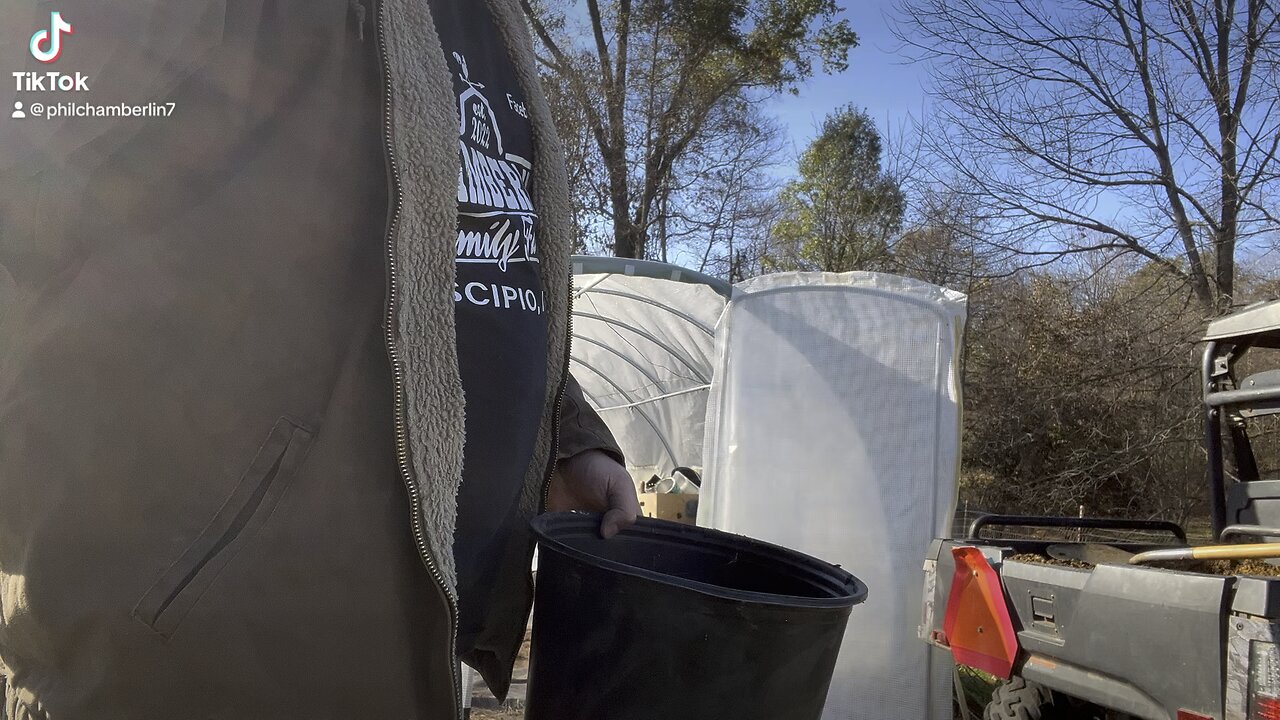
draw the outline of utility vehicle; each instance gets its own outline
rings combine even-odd
[[[971,524],[965,537],[934,540],[927,558],[922,639],[951,651],[957,663],[984,670],[1001,680],[983,716],[988,720],[1044,720],[1067,718],[1182,720],[1280,720],[1280,577],[1272,577],[1266,559],[1280,558],[1280,479],[1259,475],[1257,424],[1280,412],[1280,359],[1280,312],[1280,300],[1252,306],[1212,322],[1206,332],[1202,368],[1208,495],[1212,536],[1206,544],[1189,545],[1184,530],[1173,522],[1061,517],[981,516]],[[1249,366],[1264,358],[1274,366],[1241,377],[1242,359],[1251,354]],[[1078,532],[1115,532],[1110,542],[1085,542]],[[1003,539],[1014,528],[1021,539]]]

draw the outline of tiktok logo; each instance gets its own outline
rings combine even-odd
[[[29,47],[32,55],[36,60],[46,64],[56,62],[62,51],[62,36],[74,33],[73,26],[63,19],[60,12],[51,12],[50,28],[36,31],[31,38]]]

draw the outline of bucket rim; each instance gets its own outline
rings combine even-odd
[[[812,609],[848,609],[865,602],[869,589],[861,580],[841,567],[802,552],[746,536],[713,529],[645,517],[638,518],[636,524],[623,529],[620,534],[643,533],[674,538],[698,535],[712,538],[727,546],[744,546],[759,557],[777,561],[785,560],[794,566],[808,568],[812,574],[821,573],[828,575],[833,581],[832,585],[844,585],[848,593],[831,597],[809,597],[733,589],[634,566],[592,554],[569,545],[552,535],[552,531],[570,529],[598,533],[601,516],[595,513],[559,512],[539,514],[530,523],[539,544],[576,560],[622,574],[731,601],[781,607]]]

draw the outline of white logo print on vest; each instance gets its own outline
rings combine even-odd
[[[534,229],[536,214],[527,190],[531,167],[530,160],[506,151],[498,121],[490,103],[482,91],[486,86],[471,80],[466,58],[457,52],[452,55],[460,70],[459,77],[467,87],[458,96],[460,164],[457,196],[460,215],[489,222],[480,230],[475,229],[478,223],[470,223],[467,230],[459,229],[457,241],[457,261],[461,263],[493,263],[505,272],[510,262],[538,262]]]

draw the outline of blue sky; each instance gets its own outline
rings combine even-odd
[[[849,70],[838,75],[818,75],[801,89],[799,97],[784,96],[770,102],[768,110],[788,128],[795,154],[800,153],[814,136],[816,128],[830,111],[849,103],[865,109],[877,123],[882,134],[897,135],[911,116],[919,117],[925,102],[925,67],[906,63],[897,52],[898,42],[891,33],[887,16],[892,10],[892,0],[844,0],[844,15],[858,34],[860,43],[849,55]]]

